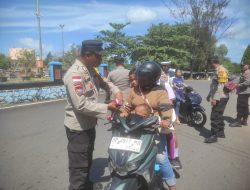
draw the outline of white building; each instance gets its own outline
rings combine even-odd
[[[34,50],[30,48],[10,48],[9,51],[9,55],[10,59],[14,61],[18,60],[18,58],[20,58],[23,52],[26,51],[31,52]]]

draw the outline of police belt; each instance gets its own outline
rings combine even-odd
[[[67,127],[66,127],[70,132],[77,133],[79,134],[83,132],[95,129],[96,128],[92,128],[85,130],[77,130],[71,129]]]
[[[66,130],[69,132],[76,133],[80,134],[83,130],[77,130],[71,129],[67,127],[66,126]]]

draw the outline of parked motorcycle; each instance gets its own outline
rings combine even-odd
[[[184,90],[184,97],[182,101],[181,101],[179,117],[182,122],[190,124],[191,126],[198,127],[202,127],[205,125],[207,118],[205,111],[205,109],[200,105],[202,101],[202,97],[191,87],[185,87]]]
[[[157,148],[155,143],[156,131],[156,124],[158,121],[158,117],[154,116],[149,118],[145,118],[135,114],[132,114],[126,118],[121,118],[118,112],[113,114],[112,125],[113,123],[112,139],[109,148],[108,152],[109,156],[109,167],[111,175],[112,180],[105,188],[105,190],[163,190],[163,183],[159,171],[155,170],[156,166],[155,161],[156,163]]]

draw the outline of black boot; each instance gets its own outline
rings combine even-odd
[[[210,137],[206,138],[205,137],[204,143],[213,143],[217,142],[217,135],[215,134],[211,135]]]
[[[217,137],[220,138],[225,138],[226,137],[224,131],[225,130],[221,131],[218,131],[216,134]]]
[[[241,122],[237,120],[234,122],[229,124],[230,127],[241,127]]]
[[[241,125],[248,126],[247,119],[242,119],[244,120],[240,123],[243,124]]]
[[[241,117],[237,115],[236,119],[231,123],[228,125],[231,127],[241,127]]]

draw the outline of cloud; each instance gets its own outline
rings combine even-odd
[[[167,23],[175,23],[175,20],[169,12],[168,8],[162,4],[152,3],[148,4],[143,1],[123,2],[113,1],[109,3],[97,0],[90,0],[86,1],[64,1],[58,4],[58,1],[52,1],[46,4],[45,1],[40,1],[41,19],[42,34],[45,36],[60,34],[59,24],[64,24],[65,37],[70,36],[74,32],[81,34],[93,35],[98,33],[101,30],[112,29],[109,25],[110,22],[127,23],[129,20],[132,24],[125,28],[128,35],[136,35],[137,33],[144,34],[149,26],[153,23],[156,24],[160,22]],[[225,43],[229,49],[228,56],[234,61],[239,62],[246,46],[250,43],[250,7],[249,0],[240,0],[240,4],[238,0],[231,0],[231,2],[225,11],[225,15],[235,20],[235,24],[226,32],[231,36],[223,39],[217,43]],[[29,34],[33,34],[37,33],[37,23],[35,13],[35,3],[27,3],[26,1],[21,3],[7,3],[0,6],[0,34],[1,38],[7,38],[8,34],[18,37]],[[38,41],[31,38],[23,38],[18,41],[19,45],[33,48],[38,50]],[[57,49],[61,45],[51,45],[48,43],[56,43],[48,37],[49,40],[42,39],[48,44],[43,44],[44,55],[49,51]],[[75,36],[71,36],[72,40]]]
[[[232,3],[226,13],[229,17],[233,18],[234,21],[232,25],[226,32],[226,37],[222,39],[217,43],[220,44],[224,44],[227,46],[228,50],[228,57],[230,57],[233,62],[241,63],[240,62],[241,60],[244,52],[246,48],[250,43],[250,18],[249,20],[250,14],[246,15],[248,14],[247,10],[243,7],[241,6],[245,5],[247,8],[247,6],[243,1],[242,5],[238,5],[238,8],[232,7],[233,6],[237,6],[235,1],[232,1]],[[242,10],[243,11],[238,11],[238,10]],[[249,5],[248,6],[250,9]]]
[[[217,44],[224,44],[227,46],[228,50],[228,55],[226,56],[230,57],[233,62],[235,62],[239,63],[241,60],[244,52],[248,44],[250,44],[250,7],[249,0],[241,0],[239,4],[239,0],[231,0],[230,4],[229,5],[225,10],[225,15],[233,21],[233,23],[231,27],[226,31],[225,36],[224,38],[219,40]]]
[[[128,6],[109,4],[94,3],[84,4],[83,3],[77,4],[72,3],[67,5],[49,5],[41,6],[41,26],[49,32],[58,32],[59,24],[65,24],[65,32],[70,31],[74,31],[83,29],[94,30],[106,29],[107,23],[112,22],[125,22],[126,20],[125,14],[128,8]],[[12,27],[15,31],[14,27],[21,27],[25,28],[32,27],[36,27],[37,24],[34,7],[30,6],[21,6],[17,8],[15,7],[0,7],[0,28],[6,28]]]
[[[249,18],[246,19],[242,18],[243,19],[238,19],[237,22],[233,23],[233,24],[228,30],[226,33],[227,34],[233,38],[240,40],[245,39],[249,39],[250,35],[250,25]]]
[[[20,46],[24,48],[30,48],[35,49],[36,53],[39,54],[39,41],[28,37],[24,38],[22,38],[18,40],[17,41]],[[44,44],[43,42],[42,47],[43,53],[43,57],[44,57],[49,53],[47,52],[52,52],[54,50],[53,45],[48,44]]]
[[[131,7],[127,13],[127,17],[130,22],[133,23],[146,22],[154,20],[157,16],[156,11],[155,13],[152,9],[145,7],[132,7],[132,9]]]
[[[233,10],[230,12],[234,14],[231,16],[236,16],[249,17],[250,15],[250,5],[249,0],[241,0],[239,3],[239,0],[231,0],[231,1],[228,7],[229,10]]]
[[[241,60],[244,52],[246,48],[249,43],[249,41],[245,40],[247,41],[240,41],[235,39],[231,39],[227,38],[229,39],[225,39],[218,41],[217,45],[224,44],[225,44],[228,49],[228,52],[227,57],[230,57],[232,61],[233,62],[240,63]]]
[[[136,23],[150,22],[154,20],[158,19],[162,20],[166,22],[172,19],[167,8],[163,6],[142,7],[120,4],[102,3],[97,2],[93,3],[71,3],[60,5],[41,5],[40,9],[41,11],[41,21],[42,31],[46,33],[49,32],[59,32],[59,24],[65,24],[64,30],[65,32],[78,31],[83,31],[98,32],[101,30],[105,30],[110,28],[108,23],[113,22],[120,22],[124,23],[129,21]],[[1,29],[5,29],[9,31],[16,31],[18,27],[24,31],[29,29],[37,27],[37,24],[34,7],[30,5],[18,5],[18,7],[0,7],[0,29],[3,34],[4,30]]]
[[[19,44],[28,48],[37,49],[38,49],[39,45],[39,41],[37,40],[35,40],[31,38],[21,38],[23,39],[19,39],[18,42]]]

